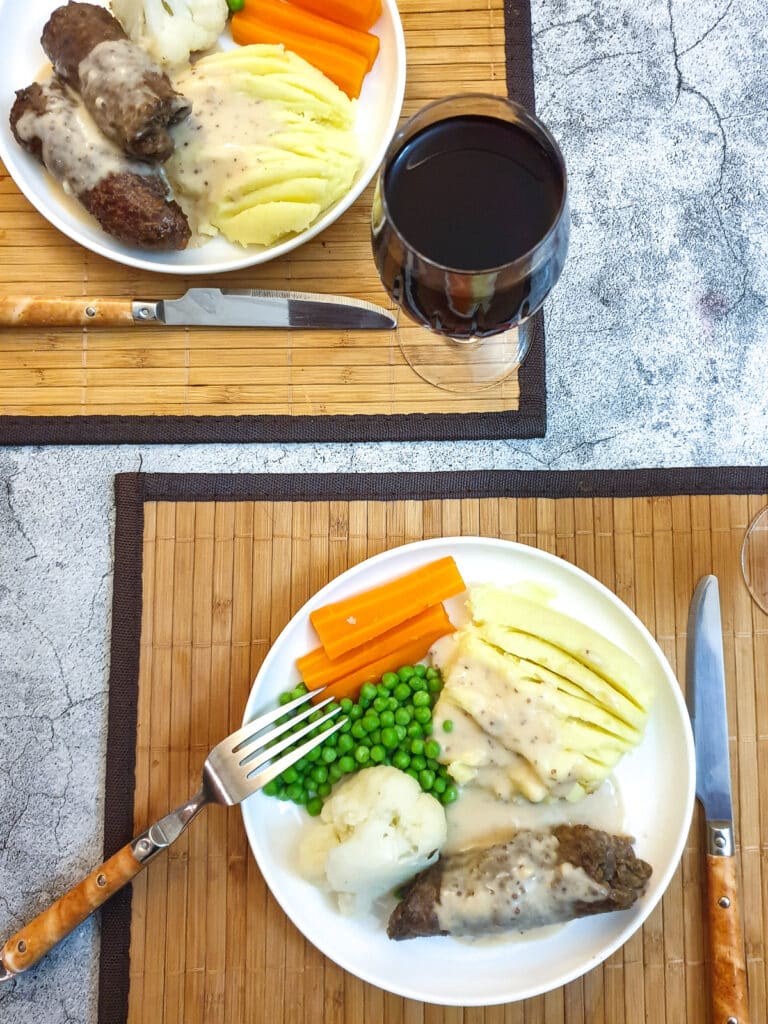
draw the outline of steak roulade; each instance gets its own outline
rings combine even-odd
[[[443,857],[411,882],[404,897],[390,916],[387,932],[391,940],[433,935],[481,936],[506,931],[523,931],[586,916],[631,907],[642,894],[653,868],[635,855],[629,838],[610,834],[582,825],[572,826],[562,825],[548,831],[521,830],[505,843]]]
[[[123,243],[149,249],[184,249],[192,235],[186,217],[178,203],[167,199],[165,186],[158,173],[147,165],[130,159],[100,134],[86,111],[58,79],[53,78],[43,83],[35,83],[17,92],[10,117],[12,131],[19,144],[35,156],[62,185],[66,192],[76,197],[87,211],[95,217],[103,229]]]
[[[41,43],[58,76],[81,95],[84,103],[102,132],[128,154],[152,162],[162,162],[170,156],[175,146],[168,128],[190,114],[191,104],[174,89],[166,74],[155,64],[144,50],[130,40],[117,20],[107,9],[93,4],[71,2],[55,10],[43,30]]]

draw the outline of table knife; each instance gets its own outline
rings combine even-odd
[[[696,754],[696,794],[703,807],[706,820],[706,907],[708,923],[713,1024],[745,1024],[749,1022],[743,935],[737,889],[729,758],[724,665],[718,581],[714,575],[702,577],[696,588],[689,609],[686,672],[688,706],[692,721]]]
[[[127,326],[133,325],[233,327],[343,330],[360,329],[393,329],[397,321],[389,311],[366,301],[341,296],[289,291],[202,287],[189,289],[181,298],[152,301],[101,297],[0,297],[0,327]]]

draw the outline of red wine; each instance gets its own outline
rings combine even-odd
[[[374,253],[380,275],[390,293],[413,318],[440,332],[458,337],[483,336],[503,330],[538,308],[559,275],[565,255],[565,241],[547,254],[533,252],[556,224],[564,202],[565,183],[562,165],[532,132],[516,124],[488,116],[462,115],[435,122],[409,138],[385,169],[382,186],[386,213],[374,230]],[[508,267],[519,260],[524,266]]]

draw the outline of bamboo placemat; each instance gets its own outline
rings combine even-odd
[[[685,470],[632,473],[485,473],[375,476],[222,476],[126,475],[117,479],[116,559],[105,829],[105,856],[198,787],[200,767],[210,746],[239,724],[252,679],[269,646],[289,617],[316,589],[348,566],[386,548],[423,537],[465,534],[501,537],[537,546],[576,563],[616,592],[647,624],[680,676],[683,672],[689,600],[699,576],[714,571],[721,587],[736,819],[752,1021],[768,1020],[764,942],[768,873],[765,862],[768,833],[768,690],[768,618],[751,602],[739,574],[739,545],[752,514],[768,500],[768,470]],[[524,1002],[488,1008],[443,1008],[402,999],[360,982],[324,957],[293,928],[265,887],[247,845],[239,812],[215,808],[133,884],[133,904],[125,893],[104,908],[99,1024],[240,1021],[414,1024],[707,1024],[709,1019],[702,906],[701,819],[698,809],[680,867],[661,904],[636,936],[601,966],[564,988]]]
[[[468,396],[443,391],[423,382],[404,361],[394,332],[348,332],[182,329],[0,330],[0,444],[291,441],[427,440],[544,436],[546,426],[546,398],[542,317],[531,321],[532,348],[521,370],[494,388]],[[288,288],[351,295],[389,306],[371,256],[369,231],[372,185],[350,211],[317,238],[281,259],[244,271],[198,279],[142,272],[107,261],[69,241],[32,208],[0,164],[0,294],[115,295],[150,299],[176,296],[195,284],[214,283],[224,287]],[[456,92],[481,91],[509,95],[533,109],[533,85],[529,0],[399,0],[407,47],[407,84],[404,117],[430,101]],[[403,317],[398,331],[412,335],[426,332]]]

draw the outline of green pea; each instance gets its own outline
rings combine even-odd
[[[410,747],[411,753],[419,755],[423,754],[425,750],[425,745],[423,740],[419,738],[415,738],[411,740]]]
[[[410,685],[413,692],[426,692],[428,688],[428,683],[426,678],[416,675],[410,680]]]
[[[380,744],[375,744],[370,749],[370,759],[376,763],[380,763],[384,761],[386,756],[386,749]]]
[[[347,697],[341,698],[340,705],[343,713],[348,715],[354,703],[351,698]]]
[[[273,779],[263,787],[262,792],[269,796],[276,796],[280,789],[280,784],[277,779]]]
[[[421,663],[414,666],[414,672],[417,676],[421,677],[425,677],[427,674],[427,666]]]
[[[371,745],[377,745],[381,743],[381,729],[377,729],[369,734],[368,738]]]
[[[411,759],[411,766],[418,771],[426,770],[426,761],[423,756],[419,755],[414,755]]]
[[[286,791],[290,800],[296,803],[301,802],[301,798],[306,793],[304,788],[299,782],[295,782],[287,787]]]
[[[427,768],[428,768],[436,772],[439,770],[440,766],[439,762],[436,759],[428,757],[427,760]]]
[[[242,10],[245,4],[245,0],[227,0],[228,7],[231,13],[236,13]]]
[[[415,672],[414,667],[406,665],[401,667],[398,671],[398,675],[399,679],[403,682],[410,680],[414,676]]]
[[[418,776],[418,772],[412,768],[408,768],[405,773],[413,778],[418,782],[419,778]]]
[[[339,762],[338,762],[331,765],[329,771],[329,779],[331,783],[337,782],[342,778],[345,773],[342,769]]]
[[[441,751],[440,744],[434,740],[430,740],[425,745],[425,754],[427,758],[436,759],[439,757]]]
[[[278,799],[285,801],[288,801],[290,798],[287,791],[287,787],[280,789],[277,795]]]
[[[393,694],[395,699],[402,703],[410,699],[411,693],[410,687],[406,683],[402,682],[395,687]]]
[[[435,773],[428,769],[424,769],[419,772],[419,781],[421,786],[424,791],[429,791],[433,786],[435,781]]]
[[[310,776],[313,781],[319,784],[327,781],[328,775],[328,768],[323,764],[314,767],[311,771]]]
[[[369,701],[373,701],[377,696],[377,687],[369,682],[364,684],[361,688],[359,696],[360,700]]]
[[[381,730],[381,741],[385,748],[392,750],[396,748],[399,741],[395,729],[387,727]]]
[[[443,731],[447,733],[451,733],[454,729],[454,724],[453,720],[449,719],[445,719],[442,725]]]
[[[448,785],[440,797],[442,803],[445,805],[455,802],[458,796],[458,789],[453,785]]]
[[[370,733],[379,728],[379,720],[377,715],[367,715],[360,721],[366,733]]]
[[[442,681],[438,678],[429,678],[427,681],[427,686],[428,690],[431,694],[435,694],[440,692],[442,688]]]
[[[331,747],[323,747],[321,757],[323,763],[327,765],[335,761],[337,757],[337,752],[335,748]]]
[[[390,712],[394,712],[401,706],[397,700],[394,696],[390,696],[387,700],[387,710]]]
[[[319,784],[317,788],[318,795],[323,798],[329,797],[332,788],[331,783],[325,782]]]
[[[393,726],[395,721],[395,716],[391,710],[385,710],[380,713],[379,720],[382,728],[385,728]]]
[[[433,785],[432,790],[439,795],[443,793],[447,787],[447,783],[445,779],[439,776],[435,778]]]
[[[355,750],[354,757],[358,764],[366,764],[370,757],[370,749],[366,746],[360,745]]]
[[[306,806],[307,812],[312,816],[317,816],[322,812],[323,801],[318,795],[308,800]]]
[[[354,739],[351,735],[345,734],[339,735],[338,748],[342,753],[346,753],[353,749],[355,745]]]
[[[413,698],[413,704],[415,708],[426,707],[431,704],[431,698],[429,693],[424,690],[421,690],[414,693]]]
[[[388,698],[378,696],[373,702],[373,708],[376,712],[380,713],[387,710],[388,702]]]
[[[338,767],[341,772],[345,774],[353,772],[355,769],[355,761],[353,757],[349,755],[344,755],[338,762]]]
[[[417,723],[424,725],[431,721],[431,712],[429,708],[424,706],[419,706],[415,708],[413,717]]]
[[[438,671],[434,666],[429,666],[426,671],[426,677],[429,679],[436,678],[440,677],[439,669]]]
[[[417,738],[423,736],[423,731],[422,727],[418,722],[414,721],[408,726],[407,733],[408,738]]]
[[[357,740],[361,739],[367,735],[367,730],[362,719],[355,722],[354,723],[351,730],[351,736]]]
[[[295,699],[308,693],[308,687],[301,681],[291,692],[292,699]]]
[[[396,724],[406,726],[411,721],[412,715],[411,709],[407,707],[399,707],[394,713],[394,720]]]
[[[295,783],[299,779],[299,774],[294,766],[290,766],[284,770],[281,776],[283,782],[288,785]]]
[[[397,768],[403,770],[407,769],[410,765],[410,757],[404,750],[399,750],[392,756],[392,764]]]
[[[364,710],[359,704],[355,704],[348,713],[348,717],[353,721],[357,720],[362,718],[364,714]]]
[[[278,699],[278,705],[283,706],[290,702],[293,699],[290,691],[281,693]]]
[[[391,689],[396,686],[399,681],[399,678],[396,673],[388,672],[382,676],[381,682],[387,689]]]

